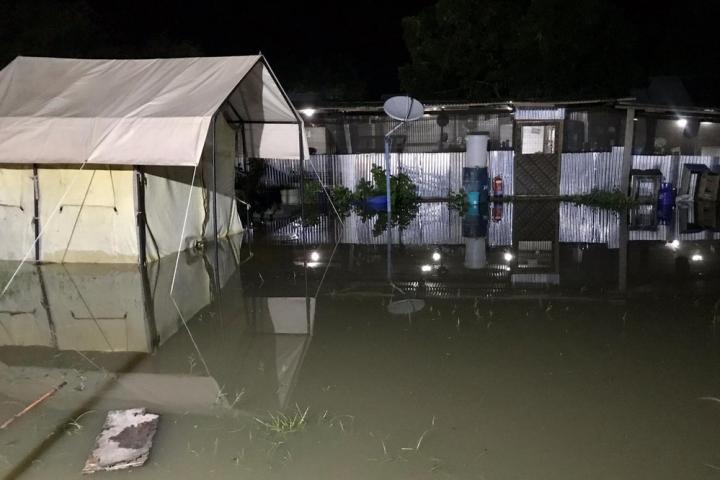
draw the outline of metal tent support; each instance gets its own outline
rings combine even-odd
[[[33,219],[35,240],[35,261],[39,262],[41,258],[40,241],[40,221],[39,202],[40,198],[38,168],[37,164],[33,164],[33,175],[34,197],[34,215]]]
[[[213,194],[212,200],[213,208],[213,229],[215,248],[215,279],[218,294],[220,290],[219,255],[218,228],[217,201],[217,186],[216,163],[216,127],[218,112],[213,116],[212,127],[212,172]]]

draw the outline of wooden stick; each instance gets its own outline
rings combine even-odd
[[[0,430],[3,430],[16,420],[21,417],[27,413],[35,407],[54,395],[68,383],[64,380],[63,382],[49,391],[44,394],[26,407],[24,409],[7,420],[0,426]]]

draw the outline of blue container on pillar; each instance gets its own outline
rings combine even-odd
[[[659,190],[658,201],[660,208],[666,208],[674,206],[675,202],[675,190],[671,182],[662,182]]]
[[[487,236],[488,226],[488,204],[471,204],[468,208],[462,220],[462,236],[468,238],[478,238]]]
[[[489,198],[489,182],[488,169],[485,167],[465,167],[463,170],[463,188],[466,193],[467,200],[470,205],[476,205],[482,203],[487,203]]]

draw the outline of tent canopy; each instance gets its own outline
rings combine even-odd
[[[128,60],[100,60],[18,57],[0,72],[0,163],[17,164],[83,164],[193,166],[198,164],[214,116],[221,108],[226,120],[237,125],[250,124],[253,133],[250,147],[255,154],[279,158],[299,158],[302,122],[263,57],[257,56]]]

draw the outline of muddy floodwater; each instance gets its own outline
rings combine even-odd
[[[566,204],[529,202],[491,207],[481,227],[440,204],[424,204],[409,227],[388,237],[354,215],[340,221],[323,214],[304,225],[300,217],[268,220],[243,236],[179,255],[174,297],[168,294],[174,276],[175,256],[141,269],[135,265],[24,265],[0,305],[0,423],[64,381],[65,387],[0,432],[0,477],[78,479],[110,409],[144,408],[161,416],[148,463],[129,472],[95,473],[99,477],[146,479],[215,478],[262,479],[720,479],[720,234],[680,210],[658,222],[647,211],[613,212]],[[18,265],[0,264],[3,286]]]

